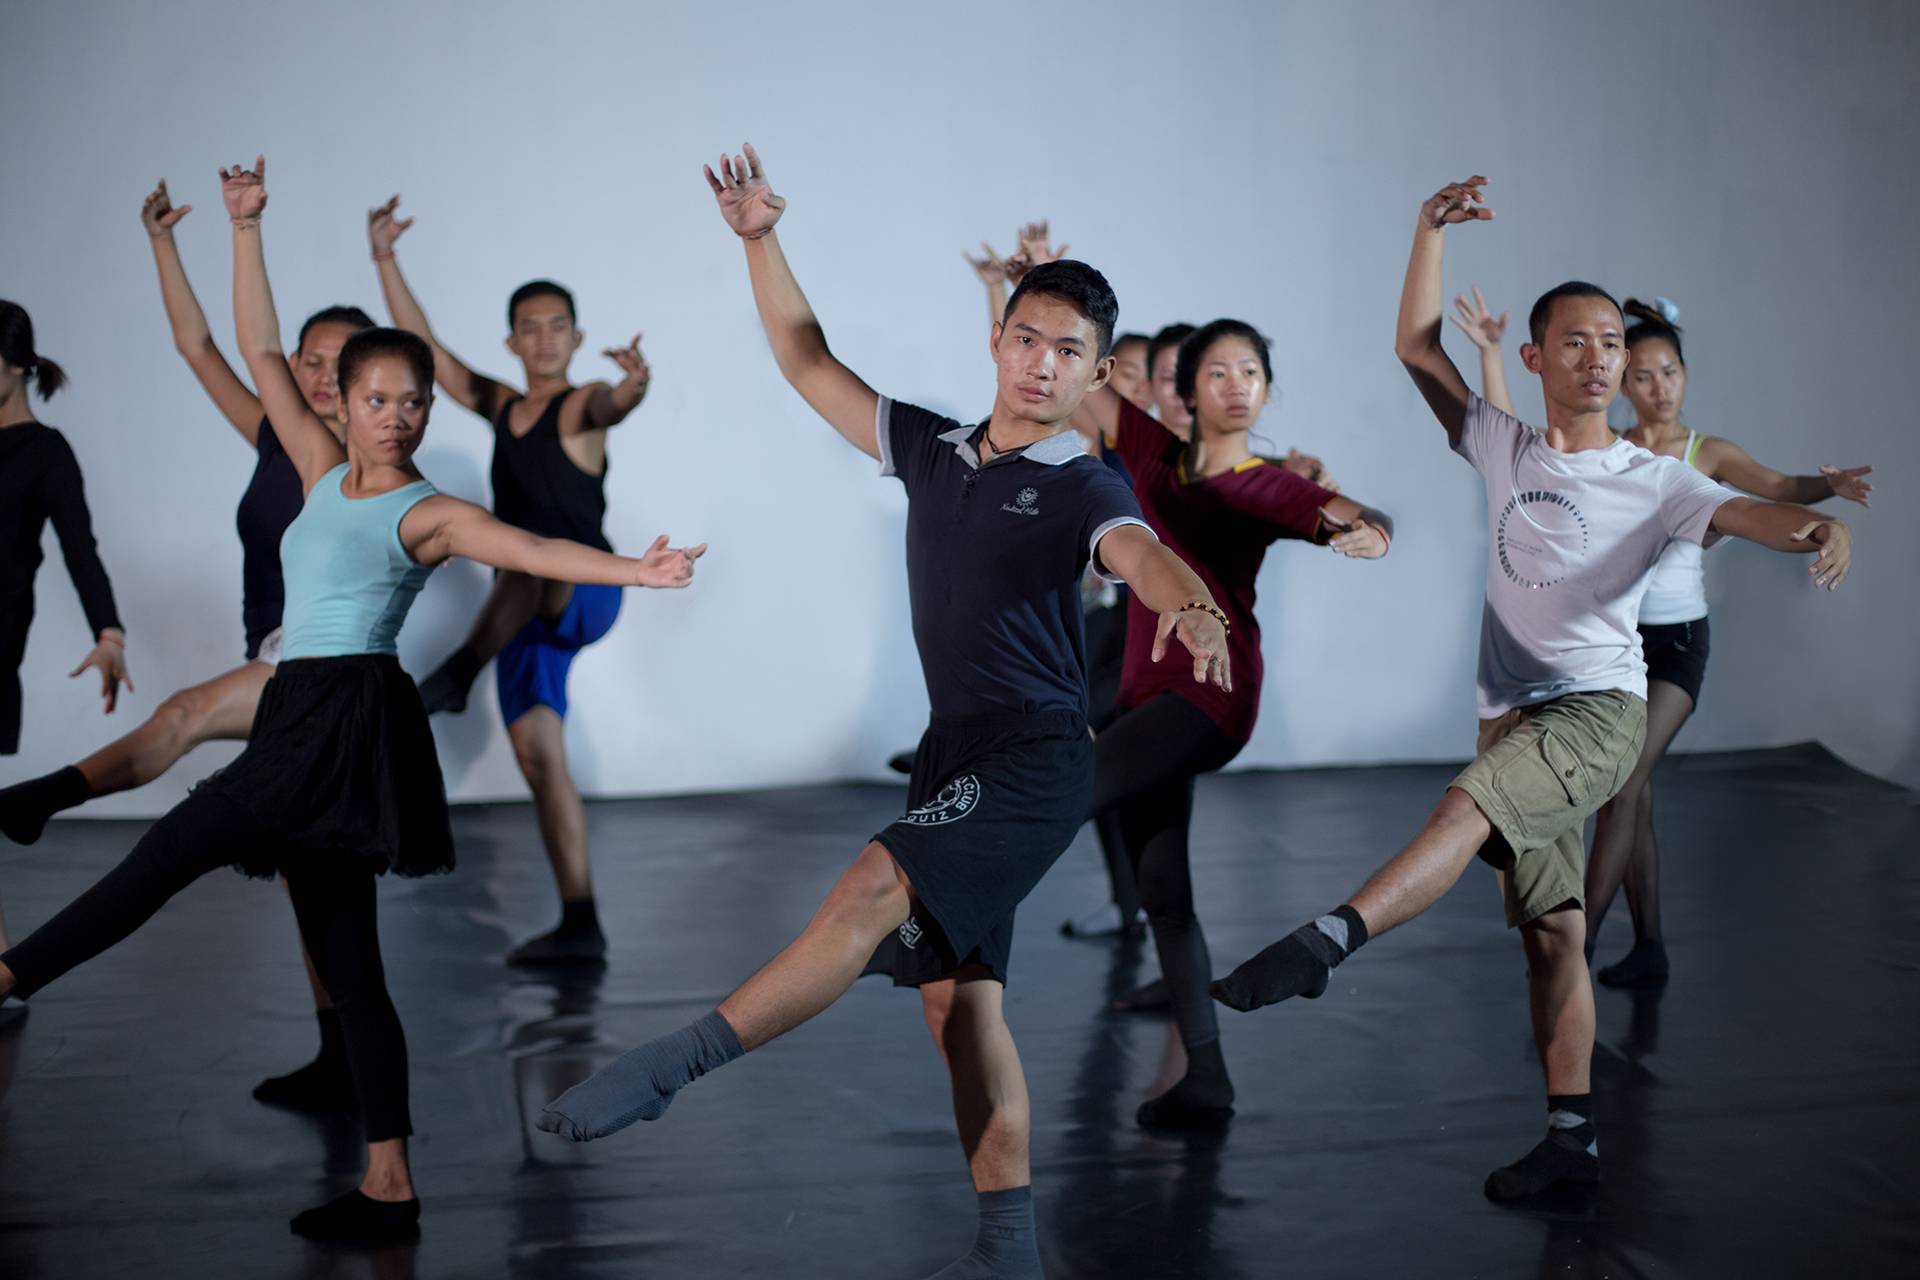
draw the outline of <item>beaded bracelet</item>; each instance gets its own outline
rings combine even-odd
[[[1183,605],[1175,612],[1202,611],[1210,614],[1219,622],[1226,634],[1231,635],[1231,623],[1223,612],[1214,605],[1198,601],[1192,601]]]

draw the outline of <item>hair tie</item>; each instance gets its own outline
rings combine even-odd
[[[1655,297],[1655,307],[1668,325],[1676,325],[1680,317],[1680,309],[1673,301],[1665,297]]]

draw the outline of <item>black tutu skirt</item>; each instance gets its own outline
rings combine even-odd
[[[414,682],[391,655],[362,655],[284,660],[264,688],[247,747],[235,761],[199,785],[239,805],[280,840],[234,865],[248,876],[268,877],[312,865],[339,866],[342,859],[359,859],[377,874],[424,875],[452,870],[455,859],[444,786],[428,719]]]

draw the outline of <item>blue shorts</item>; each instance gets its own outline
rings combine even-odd
[[[625,590],[611,585],[576,585],[564,611],[557,619],[533,618],[495,658],[496,685],[503,721],[508,727],[536,706],[547,706],[564,719],[568,709],[566,682],[571,665],[580,650],[604,637],[616,622]]]

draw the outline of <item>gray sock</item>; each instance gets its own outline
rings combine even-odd
[[[1044,1280],[1038,1249],[1031,1186],[978,1193],[979,1221],[974,1248],[966,1255],[933,1274],[928,1280]]]
[[[688,1026],[629,1051],[549,1104],[536,1122],[539,1129],[585,1142],[612,1134],[640,1120],[656,1120],[666,1112],[676,1092],[700,1076],[741,1056],[745,1051],[731,1025],[716,1010]]]

